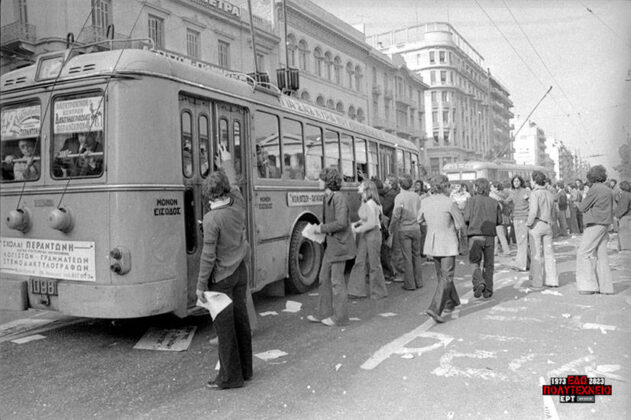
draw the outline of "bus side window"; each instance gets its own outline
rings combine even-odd
[[[342,172],[343,178],[345,182],[355,182],[355,176],[354,172],[355,166],[353,146],[353,138],[349,135],[343,133],[341,136],[341,140],[340,144],[341,148],[341,160]]]
[[[414,177],[411,164],[411,153],[409,152],[404,152],[404,158],[405,172],[411,176],[414,180]]]
[[[326,129],[325,132],[325,167],[333,166],[340,169],[340,156],[339,137],[339,133],[331,130]]]
[[[305,141],[306,163],[306,177],[310,180],[318,180],[320,172],[323,167],[322,129],[307,123],[305,131]]]
[[[257,165],[257,171],[259,178],[281,178],[280,161],[279,124],[277,116],[256,110],[254,125],[254,134]]]
[[[303,131],[302,124],[298,121],[285,118],[283,121],[283,129],[282,133],[283,141],[283,154],[284,158],[283,175],[284,178],[297,179],[304,180],[304,162],[303,139]]]
[[[228,121],[224,118],[220,118],[219,121],[219,145],[221,145],[225,146],[227,151],[232,152],[232,150],[230,150],[229,137]]]
[[[182,165],[183,175],[188,178],[192,177],[193,173],[192,146],[192,117],[190,111],[184,111],[181,115],[181,137],[182,159]]]
[[[374,177],[380,178],[377,143],[372,141],[368,141],[368,159],[369,177]]]
[[[198,120],[199,130],[199,148],[200,146],[199,157],[200,161],[199,164],[201,176],[205,178],[208,175],[210,167],[209,148],[209,118],[205,115],[200,115]]]
[[[366,147],[366,140],[357,138],[355,140],[356,173],[357,172],[358,181],[366,180],[370,178],[370,172],[368,168],[367,152]]]
[[[405,172],[404,162],[403,157],[403,151],[398,149],[396,151],[396,155],[397,175],[399,176],[403,175]]]
[[[235,171],[238,179],[243,172],[241,156],[241,123],[238,121],[234,121],[233,126],[234,148],[233,160],[234,164]]]

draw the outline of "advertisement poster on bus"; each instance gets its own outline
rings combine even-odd
[[[14,140],[39,136],[40,128],[40,120],[41,110],[40,105],[14,108],[6,108],[1,111],[1,137],[3,141]]]
[[[79,241],[67,241],[19,238],[10,238],[2,237],[0,241],[0,257],[1,265],[0,271],[7,274],[15,274],[71,280],[84,281],[95,281],[95,242]]]
[[[63,134],[79,132],[99,131],[103,131],[103,96],[97,96],[56,102],[54,109],[54,131],[58,134]]]

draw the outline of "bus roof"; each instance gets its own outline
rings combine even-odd
[[[289,112],[299,114],[329,123],[336,126],[387,142],[396,147],[400,146],[406,149],[418,152],[417,146],[412,142],[351,119],[330,110],[317,107],[298,99],[284,95],[280,95],[278,90],[266,89],[255,89],[253,79],[243,74],[232,72],[206,64],[195,62],[177,55],[158,51],[142,49],[124,49],[73,55],[66,63],[57,78],[58,69],[50,71],[51,77],[43,75],[47,62],[56,59],[61,63],[72,50],[60,51],[40,55],[35,64],[6,73],[0,78],[0,87],[4,93],[29,87],[49,85],[57,80],[64,81],[85,77],[108,76],[115,74],[147,74],[170,77],[206,88],[212,88],[243,99],[284,109]]]

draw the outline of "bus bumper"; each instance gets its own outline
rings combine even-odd
[[[65,314],[83,317],[116,319],[144,317],[176,311],[182,287],[178,287],[176,279],[167,280],[127,285],[104,285],[80,283],[59,283],[58,310]]]

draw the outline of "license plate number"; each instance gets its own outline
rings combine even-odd
[[[31,288],[31,292],[35,294],[50,295],[58,295],[57,284],[57,279],[34,278],[30,279]]]

